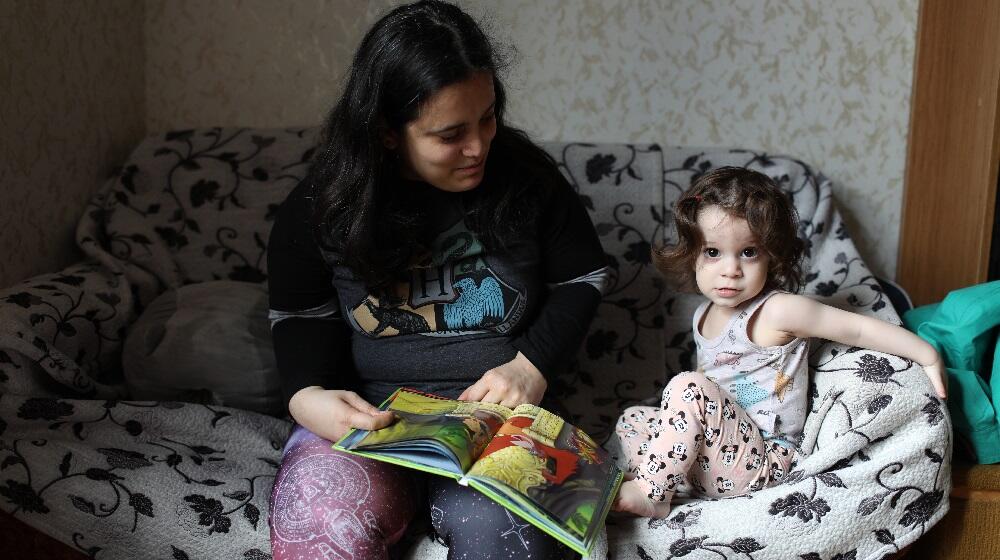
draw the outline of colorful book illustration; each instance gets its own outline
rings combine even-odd
[[[398,420],[391,425],[378,431],[352,430],[333,446],[337,449],[370,458],[453,478],[477,490],[581,554],[588,554],[609,511],[624,476],[604,450],[585,433],[557,416],[537,406],[525,404],[512,409],[496,404],[452,400],[401,387],[379,407],[394,412]]]

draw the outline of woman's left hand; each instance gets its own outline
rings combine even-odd
[[[540,371],[519,351],[513,360],[487,371],[478,381],[469,387],[459,396],[459,400],[498,403],[509,408],[513,408],[520,404],[527,403],[536,404],[540,402],[548,384]]]

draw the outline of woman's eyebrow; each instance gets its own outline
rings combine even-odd
[[[464,123],[459,123],[457,124],[449,125],[439,129],[435,129],[427,132],[429,134],[433,134],[435,135],[444,133],[449,132],[453,130],[458,129],[464,126]]]
[[[456,123],[458,124],[448,125],[441,128],[428,131],[429,134],[437,135],[438,134],[446,133],[464,126],[464,123]],[[483,113],[484,116],[492,112],[495,108],[496,103],[495,101],[489,105]]]

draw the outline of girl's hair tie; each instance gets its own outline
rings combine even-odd
[[[702,195],[694,195],[694,199],[698,202],[701,202],[702,200]]]

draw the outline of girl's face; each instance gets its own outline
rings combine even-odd
[[[486,72],[480,72],[464,81],[444,87],[424,103],[417,118],[406,125],[401,133],[390,132],[386,137],[387,148],[400,150],[404,177],[424,181],[439,189],[450,192],[468,191],[478,186],[483,179],[486,160],[491,143],[496,133],[495,100],[492,76]]]
[[[699,289],[713,304],[725,308],[734,308],[759,294],[766,283],[768,271],[768,256],[760,248],[745,219],[731,216],[717,206],[712,205],[701,209],[697,216],[697,223],[705,242],[695,264],[696,283]]]

